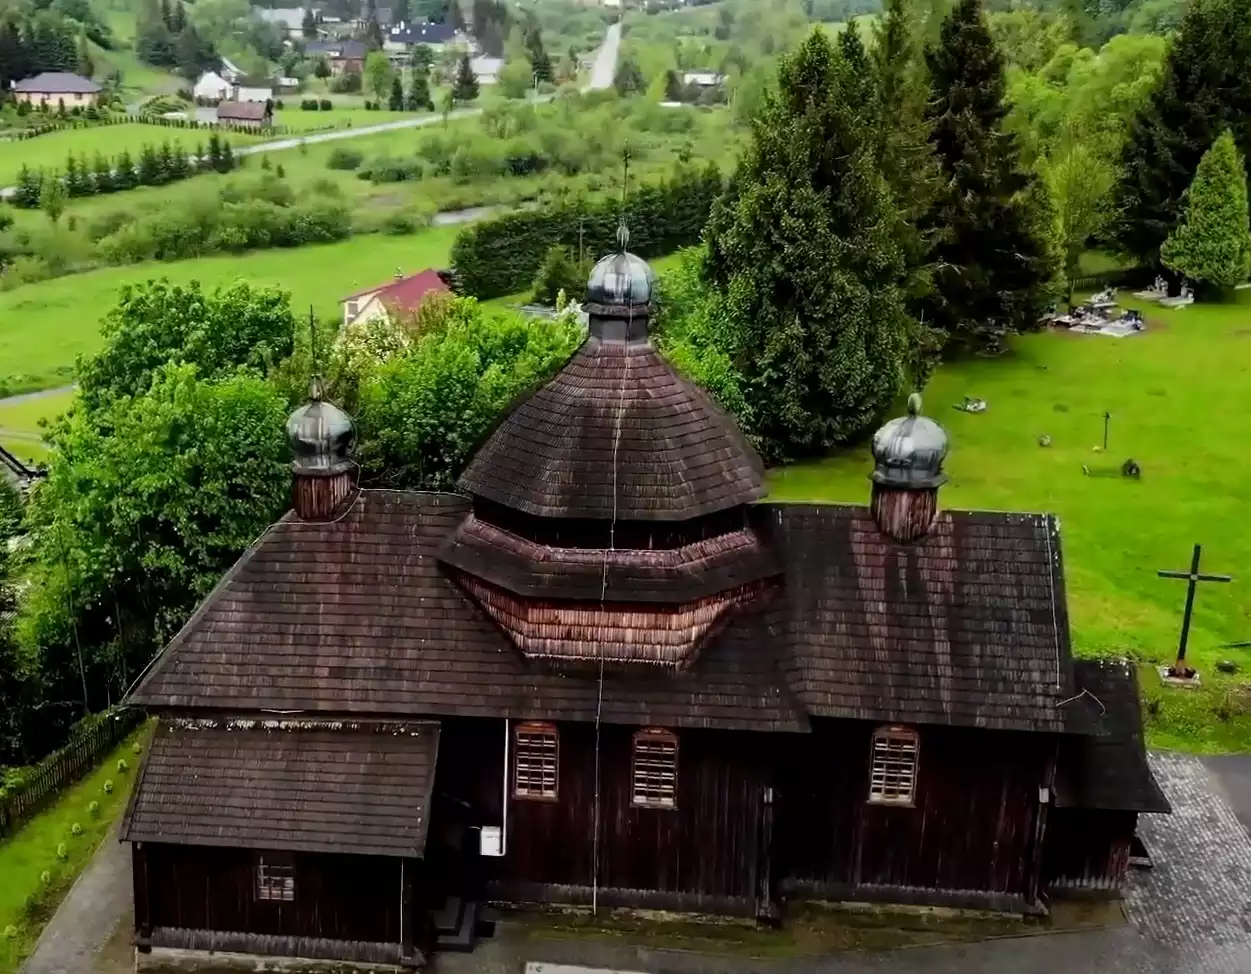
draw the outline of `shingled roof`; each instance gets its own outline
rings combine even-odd
[[[552,380],[529,397],[507,416],[481,447],[459,481],[463,490],[530,514],[549,517],[659,521],[689,519],[760,499],[765,493],[762,462],[731,420],[697,388],[679,377],[650,344],[603,341],[591,336]]]
[[[1094,700],[1103,711],[1100,735],[1068,739],[1063,744],[1056,784],[1056,807],[1145,812],[1170,812],[1171,808],[1146,760],[1136,669],[1123,660],[1077,660],[1074,664],[1077,692]]]
[[[424,853],[439,736],[438,723],[374,724],[263,722],[248,721],[238,725],[161,722],[155,734],[123,824],[122,840],[266,849],[419,857]]]
[[[790,731],[804,730],[809,716],[1047,731],[1065,731],[1065,701],[1073,694],[1061,565],[1055,521],[1043,515],[943,512],[926,539],[902,546],[879,531],[866,509],[852,506],[758,505],[752,523],[771,543],[784,568],[783,592],[738,614],[707,643],[693,667],[677,675],[609,680],[604,684],[602,718],[613,723]],[[598,683],[529,665],[438,565],[438,551],[470,512],[469,500],[450,494],[363,491],[350,511],[335,523],[307,524],[287,516],[240,560],[165,652],[133,695],[133,702],[152,707],[297,710],[344,714],[507,716],[532,719],[594,720]]]
[[[154,707],[293,710],[342,714],[505,716],[530,719],[594,721],[599,700],[597,680],[555,674],[528,663],[438,565],[438,549],[470,511],[468,499],[450,494],[366,490],[339,521],[314,525],[286,516],[234,566],[166,650],[131,697],[133,702]],[[640,725],[798,731],[806,726],[783,681],[762,611],[744,612],[701,656],[697,672],[607,682],[603,689],[601,716],[606,722]]]

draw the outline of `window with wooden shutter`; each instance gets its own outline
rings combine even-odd
[[[639,807],[666,809],[676,809],[678,760],[678,743],[676,735],[669,731],[660,729],[645,729],[636,733],[633,738],[632,785],[632,805]]]
[[[555,801],[557,797],[559,758],[559,742],[557,728],[551,724],[535,723],[517,724],[514,735],[514,797],[523,799]]]
[[[890,726],[877,729],[873,734],[872,743],[869,800],[873,803],[900,805],[912,805],[915,797],[919,741],[916,731],[904,727]]]
[[[264,902],[294,902],[294,864],[289,858],[269,855],[262,855],[257,857],[256,872],[256,900]]]

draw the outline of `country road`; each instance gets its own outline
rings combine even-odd
[[[236,149],[235,156],[244,156],[290,149],[309,145],[363,137],[386,132],[423,127],[443,121],[440,113],[365,126],[315,133],[303,136],[290,137]],[[612,86],[615,76],[621,36],[621,23],[617,22],[608,27],[603,43],[596,53],[588,83],[583,91],[604,90]],[[448,119],[467,118],[481,113],[481,108],[465,108],[449,113]],[[15,187],[0,188],[0,198],[9,198],[15,191]],[[541,101],[551,100],[552,95],[539,96]]]

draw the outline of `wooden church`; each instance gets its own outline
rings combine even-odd
[[[1125,874],[1138,813],[1169,810],[1146,762],[1134,670],[1071,658],[1058,521],[1043,514],[948,511],[939,503],[948,438],[912,398],[907,414],[877,432],[868,505],[768,503],[761,462],[731,420],[665,362],[648,339],[654,275],[623,247],[598,263],[588,283],[589,336],[558,374],[514,407],[475,454],[454,493],[360,489],[351,457],[353,423],[318,391],[290,418],[295,506],[239,559],[146,674],[130,699],[161,717],[122,828],[133,849],[135,940],[140,971],[213,956],[214,970],[334,960],[383,971],[419,968],[439,949],[466,949],[492,929],[488,905],[563,904],[736,914],[785,925],[788,905],[804,898],[930,904],[1040,914],[1053,896],[1077,890],[1114,895]]]

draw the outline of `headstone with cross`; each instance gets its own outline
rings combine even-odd
[[[1200,570],[1202,546],[1195,543],[1190,570],[1185,572],[1158,570],[1158,577],[1167,578],[1184,579],[1188,581],[1187,591],[1177,657],[1175,664],[1167,669],[1167,676],[1174,680],[1193,680],[1196,676],[1195,670],[1186,664],[1185,657],[1197,586],[1198,582],[1218,582],[1227,583],[1232,581],[1231,576],[1202,574]]]

